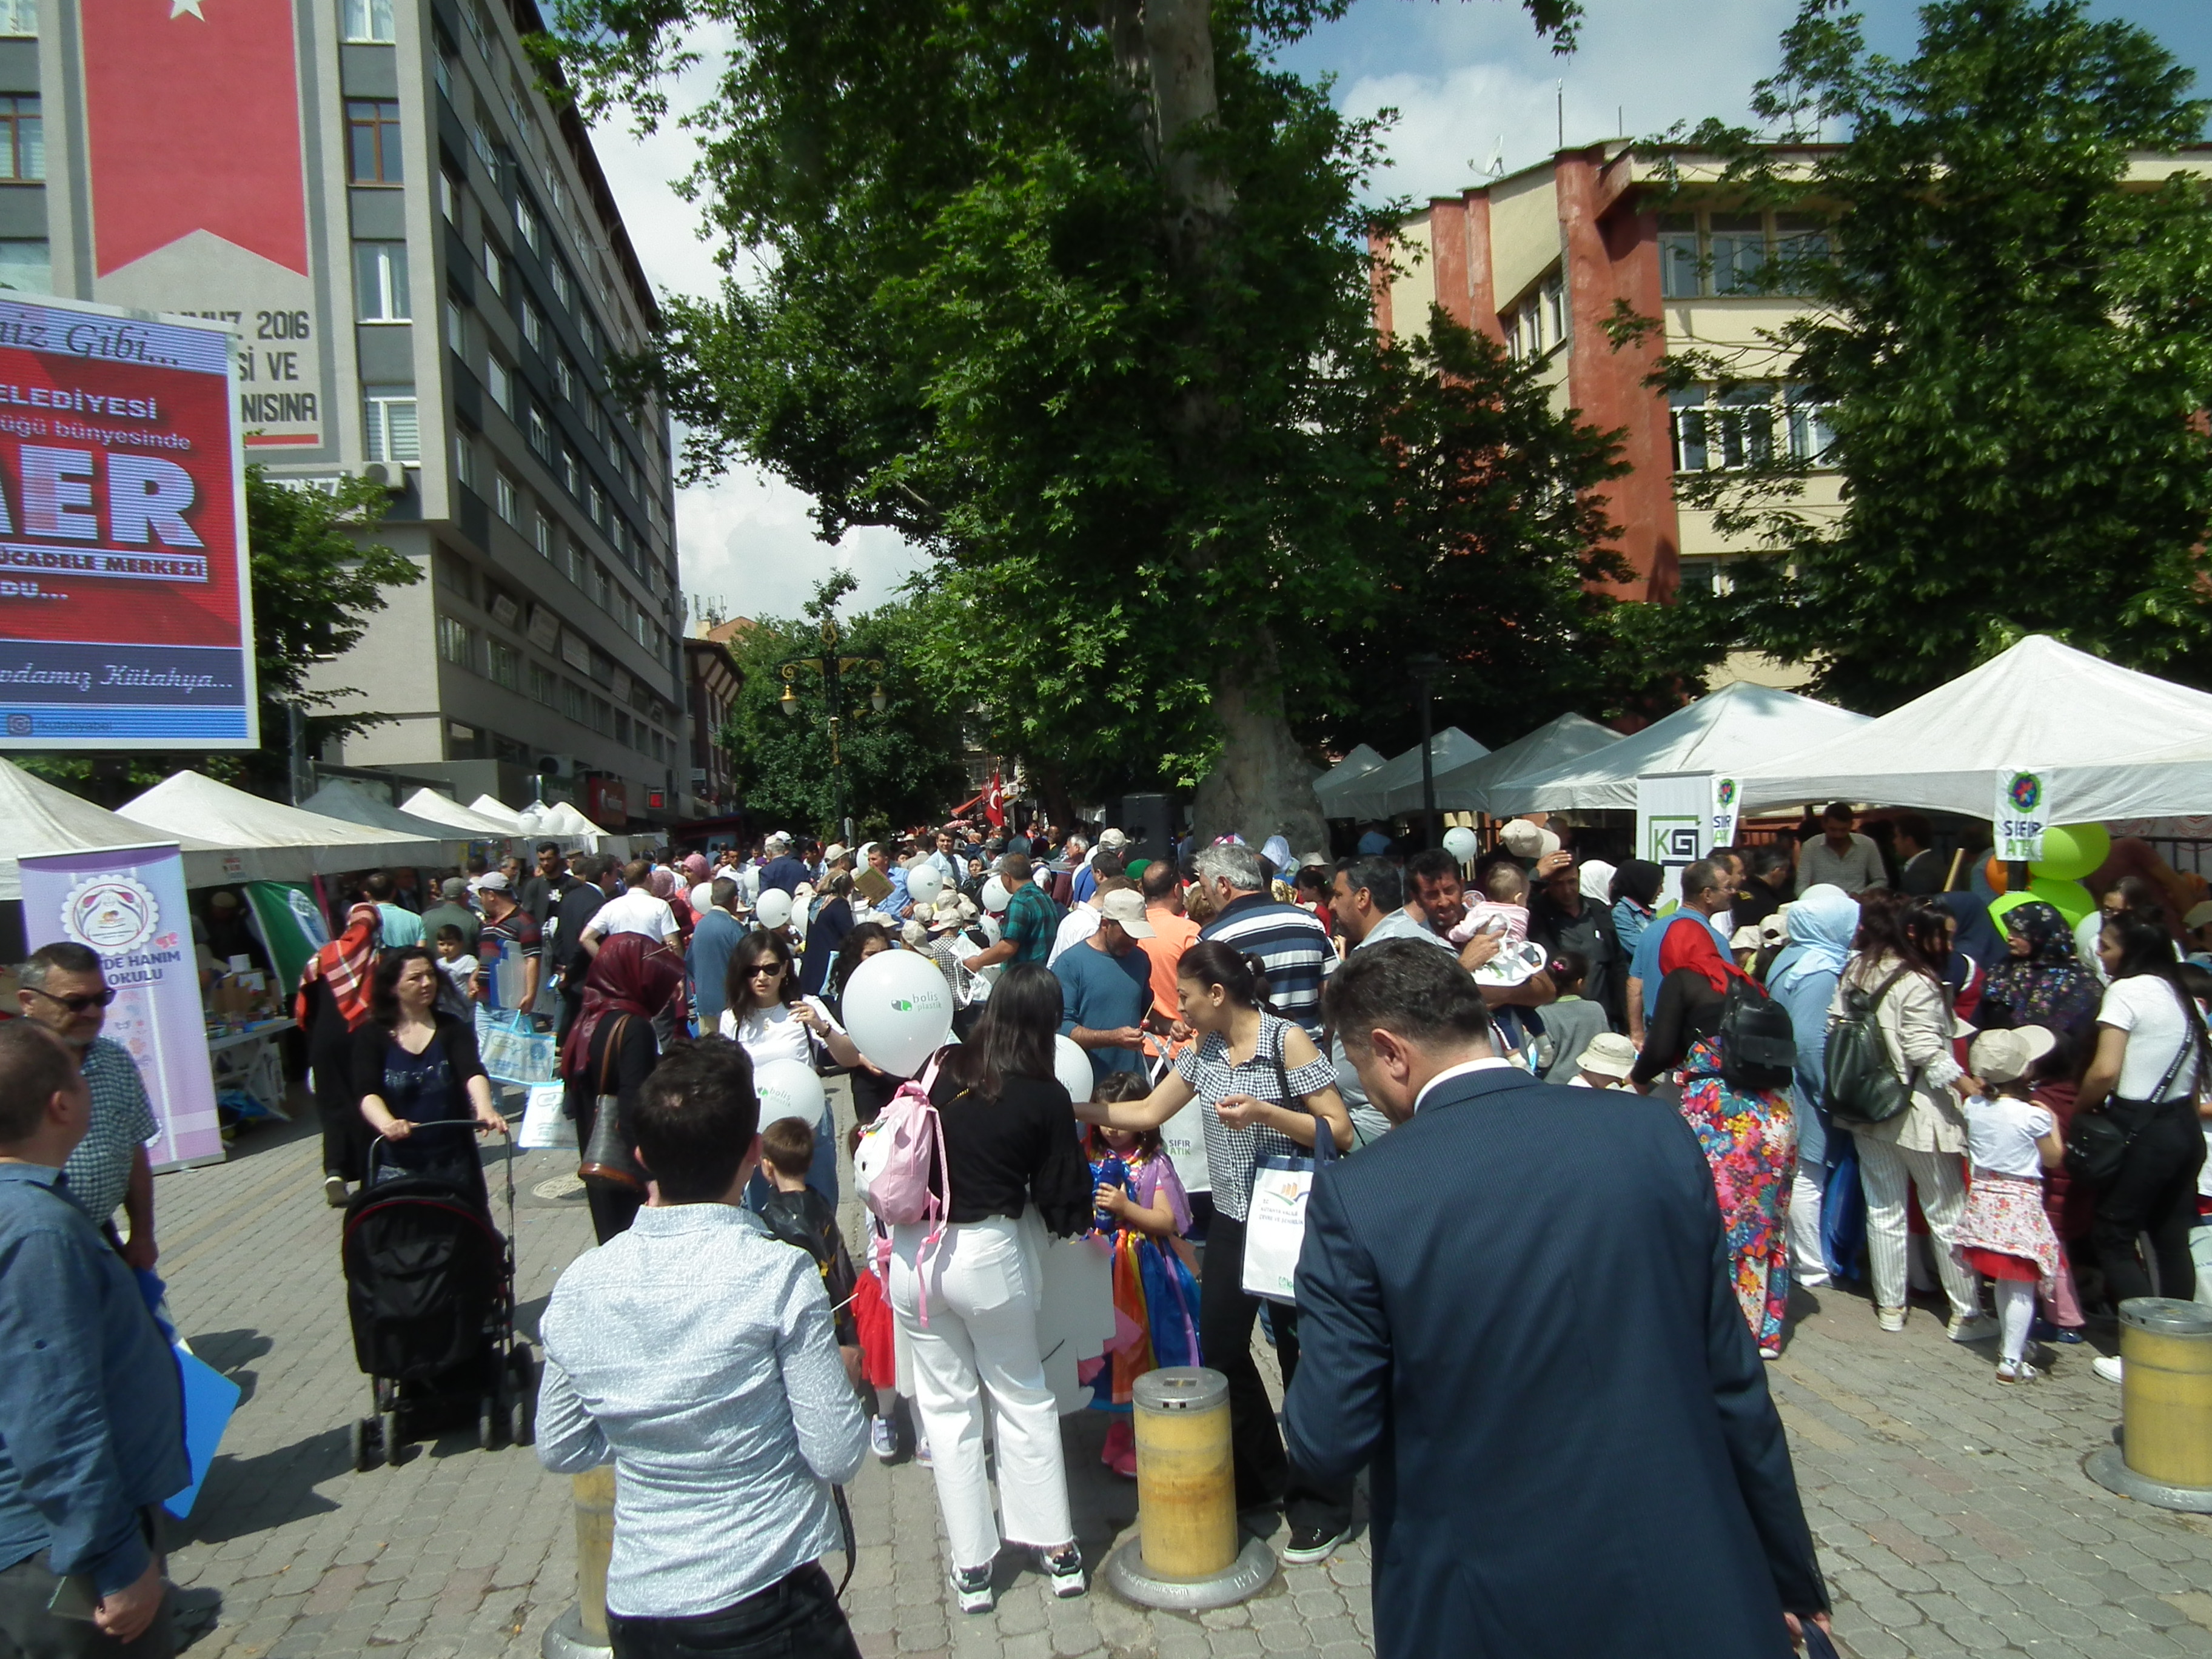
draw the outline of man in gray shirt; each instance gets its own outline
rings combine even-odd
[[[1887,886],[1887,878],[1879,850],[1870,837],[1856,832],[1856,812],[1848,802],[1834,802],[1822,814],[1823,836],[1802,844],[1798,855],[1796,891],[1800,896],[1815,884],[1832,884],[1855,898],[1869,888]]]
[[[858,1395],[838,1352],[823,1280],[807,1252],[775,1238],[740,1201],[761,1152],[750,1063],[736,1043],[709,1036],[664,1059],[627,1109],[639,1158],[658,1182],[658,1196],[626,1231],[580,1258],[562,1273],[541,1323],[545,1352],[538,1421],[538,1452],[548,1470],[571,1474],[612,1460],[617,1468],[615,1539],[605,1591],[614,1650],[624,1659],[787,1652],[860,1659],[819,1556],[843,1547],[830,1490],[856,1474],[868,1443]]]

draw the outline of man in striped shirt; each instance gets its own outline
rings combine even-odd
[[[1198,878],[1217,898],[1217,914],[1200,929],[1200,939],[1219,941],[1239,952],[1258,957],[1266,968],[1271,1000],[1276,1013],[1298,1023],[1316,1039],[1321,1029],[1321,994],[1323,975],[1335,957],[1329,936],[1316,915],[1297,906],[1273,899],[1260,856],[1247,846],[1224,842],[1202,850],[1195,860]]]

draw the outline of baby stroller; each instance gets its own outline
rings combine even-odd
[[[472,1121],[416,1123],[408,1139],[464,1134],[466,1165],[416,1170],[378,1167],[392,1144],[380,1136],[370,1147],[368,1180],[347,1205],[341,1255],[357,1364],[370,1379],[373,1415],[356,1419],[350,1431],[354,1468],[363,1473],[380,1462],[396,1465],[413,1431],[449,1424],[475,1405],[480,1448],[491,1450],[503,1432],[514,1445],[529,1443],[534,1381],[527,1346],[514,1332],[514,1194],[512,1140],[505,1145],[506,1236],[495,1227],[474,1146]]]

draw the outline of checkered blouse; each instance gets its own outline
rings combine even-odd
[[[1291,1098],[1285,1101],[1280,1063],[1289,1021],[1263,1012],[1259,1038],[1251,1060],[1232,1062],[1224,1037],[1212,1032],[1176,1056],[1175,1068],[1208,1109],[1230,1095],[1241,1094],[1297,1109],[1306,1097],[1335,1085],[1334,1068],[1326,1054],[1286,1073]],[[1215,1112],[1208,1109],[1203,1116],[1207,1164],[1215,1210],[1239,1222],[1246,1218],[1255,1162],[1262,1158],[1310,1156],[1311,1152],[1270,1127],[1232,1128],[1222,1123]]]

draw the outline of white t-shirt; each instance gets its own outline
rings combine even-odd
[[[638,933],[656,941],[675,938],[680,930],[669,904],[644,888],[630,888],[605,903],[592,917],[586,930],[605,938],[624,933]]]
[[[2129,1032],[2129,1040],[2115,1096],[2136,1102],[2154,1099],[2179,1046],[2192,1036],[2192,1023],[2185,1020],[2179,998],[2171,983],[2155,975],[2139,974],[2114,981],[2105,990],[2097,1024]],[[2189,1095],[2197,1082],[2197,1060],[2193,1052],[2185,1059],[2162,1097],[2170,1099]]]
[[[2037,1140],[2054,1131],[2057,1121],[2049,1110],[2029,1101],[2002,1097],[1993,1098],[1976,1096],[1965,1100],[1962,1109],[1967,1121],[1971,1163],[1975,1172],[2040,1180],[2043,1172]]]
[[[1048,967],[1067,951],[1087,939],[1096,933],[1102,918],[1101,912],[1086,904],[1079,904],[1073,907],[1060,922],[1048,957]]]
[[[811,1041],[806,1027],[794,1018],[790,1005],[780,1005],[769,1009],[757,1009],[741,1017],[735,1009],[726,1009],[720,1019],[719,1034],[739,1042],[757,1067],[771,1060],[787,1060],[812,1064]],[[822,1000],[808,995],[800,1000],[811,1008],[826,1030],[843,1032]]]

